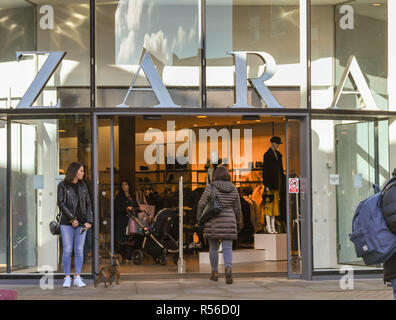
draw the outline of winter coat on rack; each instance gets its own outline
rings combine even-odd
[[[238,191],[232,182],[227,181],[214,181],[211,185],[207,185],[198,204],[197,219],[198,221],[204,209],[210,198],[211,188],[215,187],[214,192],[218,197],[222,210],[219,215],[206,222],[204,226],[204,238],[210,238],[226,240],[236,240],[238,232],[240,228],[241,208],[240,200]]]
[[[264,154],[263,165],[263,184],[271,190],[279,190],[281,186],[279,183],[283,175],[283,168],[282,155],[279,151],[275,150],[277,157],[276,159],[273,149],[269,148],[267,152]]]

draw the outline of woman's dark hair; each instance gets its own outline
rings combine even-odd
[[[131,189],[131,185],[129,181],[130,180],[125,179],[123,180],[121,180],[120,185],[120,190],[122,190],[122,186],[124,182],[125,183],[128,184],[129,188],[130,189]]]
[[[219,166],[217,166],[214,172],[213,177],[213,181],[219,180],[220,181],[231,181],[231,177],[229,173],[227,168],[225,166],[221,165]]]
[[[77,174],[77,173],[81,167],[83,167],[84,166],[80,163],[78,162],[74,162],[70,164],[67,170],[64,182],[68,184],[72,183]]]

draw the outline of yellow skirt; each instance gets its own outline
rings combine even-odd
[[[272,216],[279,216],[280,214],[279,202],[280,198],[280,191],[278,190],[270,190],[272,191],[268,191],[267,194],[273,194],[274,196],[274,198],[272,202],[265,204],[264,203],[264,207],[262,211],[261,223],[264,224],[264,217],[265,215]]]

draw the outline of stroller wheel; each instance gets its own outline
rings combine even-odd
[[[143,262],[144,256],[143,251],[139,249],[135,249],[132,253],[132,260],[135,265],[139,265]]]
[[[179,256],[180,255],[176,254],[173,256],[173,260],[174,264],[178,265],[176,264],[178,264]]]
[[[167,263],[167,260],[165,256],[161,256],[159,259],[159,264],[163,265],[164,267]]]

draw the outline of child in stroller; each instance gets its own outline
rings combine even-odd
[[[133,208],[133,210],[128,210],[128,215],[130,218],[127,228],[128,239],[127,243],[126,254],[126,262],[129,263],[136,262],[136,256],[134,260],[132,253],[137,249],[141,249],[143,244],[145,232],[153,221],[153,217],[150,216],[147,212],[143,211],[139,208]],[[131,215],[132,216],[136,219],[132,219]]]
[[[176,265],[178,261],[178,212],[176,209],[164,208],[157,213],[152,223],[146,224],[146,220],[139,218],[144,217],[139,210],[132,211],[128,214],[131,220],[136,223],[136,232],[132,236],[128,247],[129,257],[135,265],[140,265],[143,261],[145,252],[152,256],[155,262],[162,265],[166,265],[167,261],[166,257],[168,253],[174,253],[173,260]]]

